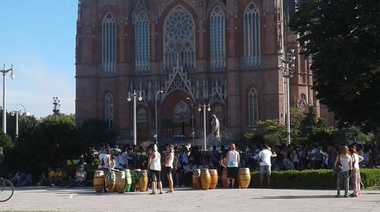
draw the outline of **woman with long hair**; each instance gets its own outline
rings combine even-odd
[[[172,174],[174,158],[174,147],[168,144],[167,149],[164,163],[166,171],[166,175],[169,183],[169,191],[165,192],[168,193],[173,193],[174,191],[173,179]]]
[[[342,171],[337,173],[337,195],[334,197],[340,197],[341,182],[342,183],[343,181],[343,186],[345,191],[344,196],[344,197],[348,197],[349,182],[349,178],[352,167],[352,158],[350,154],[349,148],[347,146],[343,146],[340,153],[336,158],[335,160],[334,167],[338,166],[339,162],[342,166]]]
[[[360,196],[360,189],[361,179],[359,165],[360,162],[363,161],[363,157],[358,154],[356,146],[351,146],[349,150],[350,150],[353,161],[353,165],[352,174],[351,176],[353,193],[349,195],[352,197],[356,197]]]
[[[150,173],[151,181],[152,193],[149,194],[154,194],[156,193],[157,185],[158,185],[160,192],[160,194],[162,194],[162,190],[161,173],[161,155],[158,151],[158,148],[156,144],[154,144],[151,152],[149,155],[148,161],[148,165]]]

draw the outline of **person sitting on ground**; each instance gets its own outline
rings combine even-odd
[[[56,175],[55,171],[49,166],[48,169],[48,171],[47,184],[50,185],[54,183]]]
[[[21,171],[17,171],[15,175],[9,179],[12,183],[12,184],[16,185],[20,178],[22,174],[22,172]]]
[[[16,185],[16,187],[20,187],[33,185],[32,184],[32,175],[29,173],[22,173],[22,174],[19,180]]]
[[[86,179],[87,175],[88,174],[84,171],[84,167],[83,165],[79,165],[77,169],[75,175],[75,186],[84,186],[84,183]]]
[[[46,172],[42,172],[39,177],[39,183],[38,181],[37,186],[46,186],[47,184],[47,179],[45,173]]]

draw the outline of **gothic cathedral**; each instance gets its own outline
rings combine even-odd
[[[76,42],[76,122],[79,127],[85,120],[96,119],[107,121],[108,127],[119,135],[118,143],[131,143],[134,138],[137,143],[157,139],[161,142],[189,141],[199,145],[211,134],[213,114],[219,119],[221,141],[235,142],[243,138],[244,133],[253,130],[258,120],[277,120],[284,125],[286,116],[286,97],[283,59],[291,49],[295,49],[295,64],[289,90],[289,106],[303,108],[313,106],[322,117],[327,117],[327,110],[316,101],[314,92],[311,88],[313,80],[308,59],[298,55],[297,36],[290,32],[287,26],[290,16],[295,10],[295,0],[79,0]]]

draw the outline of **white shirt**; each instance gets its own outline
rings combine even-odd
[[[263,159],[262,160],[260,163],[260,166],[271,166],[271,161],[272,153],[271,151],[267,149],[264,149],[259,152],[259,158]]]
[[[228,152],[228,156],[227,167],[238,167],[239,163],[238,165],[238,159],[239,153],[237,151],[233,150]]]
[[[99,157],[100,162],[98,166],[99,170],[101,168],[108,168],[108,162],[110,158],[110,156],[109,155],[104,153],[101,153],[100,152]]]

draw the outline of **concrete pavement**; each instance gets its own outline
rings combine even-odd
[[[163,194],[149,195],[149,192],[131,192],[122,194],[114,193],[96,193],[93,188],[73,188],[68,189],[64,188],[48,187],[26,187],[22,188],[16,188],[14,195],[9,201],[0,204],[0,211],[159,211],[214,211],[218,212],[225,211],[231,212],[240,211],[281,211],[298,212],[303,211],[307,212],[312,211],[322,212],[329,211],[376,212],[380,211],[380,190],[362,190],[362,197],[354,198],[335,198],[336,191],[332,190],[290,190],[268,189],[234,189],[194,190],[190,188],[180,188],[176,189],[174,194]]]

